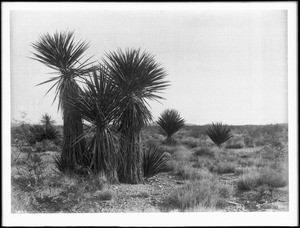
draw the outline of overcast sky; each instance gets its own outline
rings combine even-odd
[[[26,120],[32,122],[38,122],[42,114],[48,112],[58,123],[62,123],[61,113],[57,112],[57,103],[52,104],[54,92],[44,97],[45,92],[50,88],[50,84],[35,87],[35,85],[46,80],[52,70],[29,58],[33,50],[30,44],[38,39],[38,34],[51,33],[58,31],[75,30],[75,37],[77,41],[82,40],[90,41],[90,47],[87,52],[87,56],[94,55],[93,60],[100,60],[106,51],[114,51],[119,47],[123,49],[127,47],[140,48],[154,54],[156,59],[166,70],[171,86],[164,91],[162,103],[150,102],[153,115],[155,120],[165,108],[172,108],[178,110],[188,123],[197,124],[207,124],[211,122],[220,121],[230,124],[263,124],[288,122],[287,103],[287,15],[285,10],[224,11],[190,10],[165,10],[134,11],[99,10],[95,11],[13,11],[10,18],[11,50],[11,113],[12,119],[21,119],[21,112],[27,112]]]

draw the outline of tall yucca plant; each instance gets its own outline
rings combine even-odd
[[[114,122],[121,114],[123,110],[121,108],[118,104],[119,104],[121,98],[116,87],[109,78],[107,69],[101,65],[97,70],[94,71],[92,77],[86,80],[86,86],[80,94],[79,99],[75,100],[73,99],[69,101],[77,111],[81,113],[83,119],[92,124],[92,126],[89,131],[91,134],[91,139],[88,145],[88,152],[92,155],[91,168],[94,173],[99,174],[112,181],[117,181],[117,157],[118,140],[115,133],[112,129],[111,126]]]
[[[54,83],[47,92],[46,94],[56,86],[54,102],[58,96],[58,109],[62,109],[64,125],[63,136],[63,144],[61,158],[59,159],[64,165],[64,170],[60,171],[74,171],[76,164],[83,165],[88,165],[88,159],[83,157],[85,146],[85,140],[83,139],[76,143],[74,143],[79,136],[82,135],[83,131],[82,121],[80,113],[74,111],[66,101],[70,99],[77,99],[79,93],[81,89],[76,82],[77,79],[82,77],[90,71],[89,62],[90,58],[82,62],[83,55],[88,48],[88,44],[81,41],[75,44],[73,32],[67,32],[56,32],[53,36],[48,33],[41,36],[38,41],[32,44],[35,51],[33,59],[38,61],[44,64],[48,67],[54,70],[57,75],[37,85],[40,85],[52,82]]]
[[[110,70],[111,78],[118,89],[123,101],[119,103],[124,111],[118,120],[119,124],[119,131],[122,135],[122,139],[120,143],[120,149],[119,178],[121,182],[130,183],[139,183],[142,179],[142,159],[140,145],[140,130],[153,118],[147,104],[146,99],[162,99],[162,97],[157,94],[159,92],[167,87],[168,83],[164,80],[166,75],[165,70],[154,60],[154,56],[144,52],[141,53],[140,50],[128,49],[123,52],[123,51],[119,49],[115,52],[106,53],[106,59],[103,60]]]
[[[207,134],[214,143],[220,148],[221,148],[221,145],[228,140],[233,136],[230,129],[227,125],[220,123],[213,123],[207,127],[206,132]]]
[[[166,137],[166,138],[163,143],[168,144],[176,144],[176,141],[172,136],[177,132],[185,125],[185,121],[180,115],[178,111],[173,109],[165,109],[167,110],[163,111],[161,115],[158,119],[157,123],[159,126],[158,133]]]

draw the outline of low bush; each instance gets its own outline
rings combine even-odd
[[[213,152],[210,148],[206,147],[200,148],[198,147],[194,149],[194,151],[193,155],[196,156],[204,156],[213,157],[215,156],[214,151]]]
[[[184,138],[180,139],[180,142],[184,145],[185,145],[189,148],[193,148],[198,147],[200,143],[199,144],[199,139],[198,139],[191,137],[182,137]]]
[[[215,209],[218,205],[222,203],[222,201],[230,195],[232,191],[231,187],[219,184],[216,180],[210,179],[203,179],[196,181],[187,183],[186,185],[182,187],[175,190],[171,195],[169,199],[170,204],[174,207],[184,211],[188,210],[192,208],[197,208],[201,207],[204,208]]]
[[[235,135],[227,141],[225,147],[227,149],[240,149],[245,147],[245,145],[243,137],[239,135]]]
[[[242,175],[239,179],[237,183],[237,186],[239,190],[244,191],[251,190],[263,185],[266,185],[272,188],[277,188],[286,186],[288,183],[288,177],[285,173],[281,172],[278,172],[278,170],[274,170],[269,168],[262,168],[264,169],[260,169],[254,170]]]
[[[190,166],[185,164],[179,163],[177,166],[173,167],[173,173],[181,177],[182,179],[187,180],[195,180],[211,178],[213,176],[208,170],[204,169],[199,169],[191,167]]]
[[[255,146],[254,143],[254,139],[248,136],[246,136],[245,135],[244,140],[245,147],[252,148]]]
[[[217,164],[217,165],[215,169],[215,172],[219,174],[232,173],[236,172],[235,171],[236,164],[232,163],[233,162],[229,162],[223,163],[225,162],[220,162],[218,163]]]
[[[214,161],[208,157],[197,157],[194,161],[192,165],[192,167],[202,169],[206,169],[210,171],[213,171],[215,167],[215,161]]]
[[[179,147],[177,147],[177,149],[173,152],[172,157],[174,160],[178,161],[182,161],[186,162],[190,161],[191,157],[191,151],[187,149],[183,146]]]
[[[112,200],[113,196],[113,192],[110,190],[105,190],[103,191],[99,191],[95,192],[94,197],[99,200],[104,201]]]
[[[175,146],[165,145],[161,145],[162,150],[171,154],[172,154],[176,151],[180,150],[181,149],[186,149],[182,146]]]
[[[36,153],[37,152],[54,151],[60,151],[61,149],[61,147],[56,144],[55,143],[54,141],[50,140],[49,140],[45,139],[47,140],[43,140],[40,142],[36,142],[36,144],[32,147],[35,148]]]
[[[244,142],[240,141],[239,142],[228,144],[224,147],[227,149],[240,149],[245,147],[245,146]]]

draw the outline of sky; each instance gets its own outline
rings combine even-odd
[[[234,125],[288,123],[288,75],[287,52],[287,14],[285,10],[227,10],[217,11],[196,9],[194,10],[112,10],[57,10],[51,11],[15,10],[10,13],[11,95],[11,120],[21,120],[23,114],[24,120],[33,123],[37,123],[43,114],[48,113],[55,119],[58,124],[62,124],[62,115],[57,110],[57,102],[53,103],[54,91],[44,96],[51,84],[36,86],[50,77],[51,69],[38,62],[31,59],[33,49],[30,45],[37,40],[39,35],[47,33],[52,34],[56,31],[75,30],[75,41],[84,40],[91,43],[86,56],[93,56],[93,60],[101,61],[105,52],[114,51],[118,48],[139,48],[155,55],[155,60],[163,65],[167,73],[166,80],[170,81],[170,85],[163,93],[164,100],[160,103],[151,101],[150,106],[155,121],[166,108],[178,110],[187,123],[202,125],[214,122],[221,122]]]

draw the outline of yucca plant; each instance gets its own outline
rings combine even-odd
[[[163,172],[168,171],[168,168],[167,163],[168,157],[164,151],[163,152],[162,148],[155,146],[150,146],[144,150],[143,157],[143,167],[144,177],[148,178],[153,176],[159,173]]]
[[[90,168],[95,173],[103,176],[111,181],[117,181],[117,165],[118,139],[112,127],[112,125],[119,117],[123,111],[118,104],[121,102],[121,98],[116,87],[110,79],[109,77],[109,73],[106,68],[100,65],[97,70],[94,71],[91,78],[86,80],[86,86],[80,94],[80,97],[76,100],[72,99],[68,102],[82,115],[82,118],[91,124],[91,128],[89,130],[90,140],[87,149],[89,154],[91,154],[91,163]]]
[[[58,96],[58,109],[62,109],[63,115],[63,142],[61,158],[60,160],[67,166],[65,170],[75,170],[75,166],[76,164],[85,166],[88,165],[88,159],[83,156],[86,144],[83,137],[79,142],[77,139],[83,132],[82,120],[80,113],[74,111],[66,101],[70,99],[77,99],[81,89],[76,81],[91,71],[89,58],[82,62],[83,56],[88,47],[88,43],[81,41],[75,44],[74,37],[74,33],[66,31],[67,32],[57,32],[52,35],[48,33],[41,36],[38,41],[32,44],[35,51],[33,59],[38,61],[55,71],[57,75],[37,85],[40,85],[52,82],[54,83],[49,89],[46,94],[56,86],[54,102]]]
[[[119,49],[115,52],[106,53],[106,59],[104,59],[105,64],[108,66],[111,78],[118,89],[118,92],[122,98],[122,100],[119,104],[124,111],[118,119],[119,127],[118,129],[122,136],[122,140],[120,142],[119,171],[118,169],[119,181],[127,183],[139,183],[142,179],[142,159],[140,145],[140,132],[143,127],[147,125],[152,118],[146,99],[162,99],[162,97],[157,94],[168,86],[168,82],[164,80],[166,75],[165,71],[154,59],[154,57],[146,52],[141,53],[139,49],[128,49],[124,52]]]
[[[30,126],[30,142],[33,144],[37,142],[40,142],[47,139],[50,140],[55,140],[59,138],[59,131],[58,131],[52,126],[45,129],[45,127],[41,125],[34,125]]]
[[[46,113],[44,115],[43,114],[40,122],[44,125],[45,129],[47,129],[52,128],[54,123],[55,123],[55,119],[54,121],[51,116]]]
[[[157,123],[159,126],[158,133],[166,137],[166,139],[162,142],[165,144],[176,144],[177,142],[172,136],[177,132],[185,125],[185,121],[180,115],[178,111],[173,109],[165,109],[167,110],[163,111],[161,115],[158,119]]]
[[[226,124],[220,123],[213,123],[207,127],[206,132],[206,133],[213,142],[220,148],[221,148],[221,145],[232,137],[234,137],[233,136],[230,129]]]

